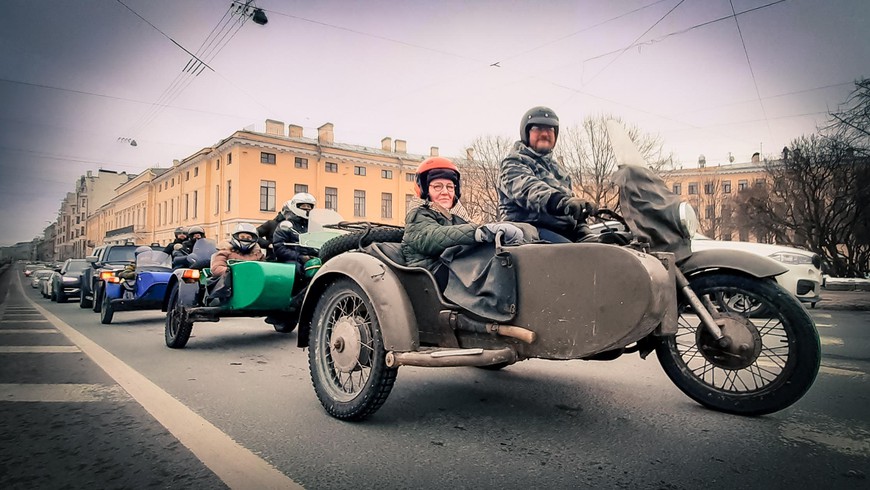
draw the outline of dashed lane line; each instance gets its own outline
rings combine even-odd
[[[55,402],[72,403],[87,402],[101,402],[108,401],[113,402],[130,401],[130,395],[119,386],[115,385],[93,384],[0,384],[0,402]]]
[[[222,431],[109,352],[24,295],[19,277],[18,288],[24,298],[51,323],[107,373],[162,425],[190,450],[213,472],[231,488],[282,489],[302,489],[300,485],[279,471],[273,466],[236,442]]]
[[[0,329],[0,334],[20,334],[24,333],[31,334],[29,333],[38,334],[58,334],[61,332],[55,329]]]
[[[49,345],[47,346],[0,346],[0,353],[77,353],[82,351],[78,346],[53,346]]]

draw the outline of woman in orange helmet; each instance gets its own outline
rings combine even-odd
[[[457,245],[469,245],[482,242],[492,242],[497,232],[503,232],[503,239],[506,244],[521,243],[524,239],[524,233],[520,228],[510,223],[491,223],[480,225],[471,223],[451,212],[461,196],[461,183],[459,169],[449,160],[442,157],[431,157],[422,162],[416,171],[416,194],[424,200],[423,204],[409,211],[407,215],[402,245],[402,251],[406,266],[424,267],[431,270],[442,287],[446,282],[446,269],[439,260],[439,256],[449,247]]]

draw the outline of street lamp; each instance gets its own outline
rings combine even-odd
[[[264,10],[260,8],[256,7],[253,0],[245,0],[244,3],[238,1],[232,2],[238,6],[235,13],[251,17],[254,23],[261,25],[267,25],[268,19]]]

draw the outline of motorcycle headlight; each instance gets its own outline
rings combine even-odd
[[[684,232],[686,232],[688,238],[693,237],[699,228],[699,221],[696,213],[693,207],[688,202],[681,202],[679,209],[680,222],[683,228]]]

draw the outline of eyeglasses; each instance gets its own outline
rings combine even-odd
[[[439,183],[435,184],[431,184],[429,187],[431,191],[432,190],[436,192],[441,192],[445,190],[445,189],[449,192],[455,192],[455,186],[452,184],[446,184]]]
[[[555,128],[550,126],[540,126],[534,125],[530,127],[531,131],[542,132],[548,132],[553,133],[555,132]]]

